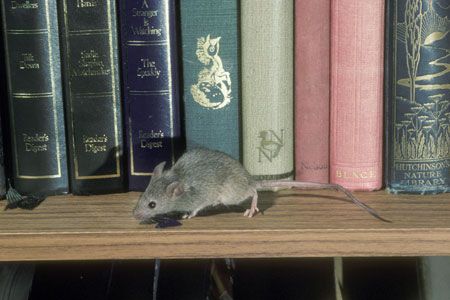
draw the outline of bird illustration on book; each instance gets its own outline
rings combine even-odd
[[[213,109],[219,109],[228,105],[231,100],[231,84],[230,73],[224,70],[222,60],[219,55],[220,43],[221,37],[213,38],[212,39],[209,34],[206,38],[204,37],[198,38],[196,54],[199,61],[207,66],[199,72],[197,83],[191,86],[191,93],[195,101],[203,107]]]

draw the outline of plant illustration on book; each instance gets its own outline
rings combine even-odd
[[[260,139],[258,150],[259,157],[257,162],[262,162],[263,160],[271,162],[279,156],[280,151],[284,145],[284,130],[281,130],[281,133],[279,135],[273,130],[263,130],[259,132],[258,138]]]
[[[231,84],[230,73],[224,70],[222,60],[219,55],[220,43],[221,37],[213,38],[211,38],[209,34],[206,38],[202,37],[198,38],[196,54],[199,61],[207,67],[202,69],[198,75],[198,82],[191,86],[191,93],[195,101],[203,107],[213,109],[219,109],[228,105],[231,100]]]
[[[424,159],[450,159],[450,21],[447,16],[449,9],[439,5],[437,0],[407,0],[405,5],[404,21],[397,24],[397,45],[396,50],[398,54],[397,69],[397,79],[396,94],[396,106],[401,108],[408,113],[400,113],[397,108],[395,127],[395,159],[407,160]],[[407,73],[400,67],[406,63]]]

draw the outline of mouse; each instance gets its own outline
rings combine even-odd
[[[385,221],[376,211],[358,199],[348,190],[337,184],[320,183],[289,180],[255,180],[239,161],[220,151],[203,148],[197,148],[186,151],[169,170],[164,170],[166,162],[159,163],[154,169],[149,183],[145,190],[140,196],[133,212],[134,217],[142,223],[158,223],[161,219],[166,220],[168,216],[177,216],[182,215],[183,218],[194,218],[201,210],[219,205],[232,206],[238,205],[251,197],[250,207],[244,212],[244,216],[251,218],[259,212],[258,203],[258,191],[267,190],[274,190],[290,188],[301,189],[332,189],[343,193],[354,203],[378,219]]]

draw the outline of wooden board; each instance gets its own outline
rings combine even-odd
[[[390,219],[392,223],[381,222],[346,200],[342,195],[329,191],[284,191],[276,193],[265,192],[260,198],[260,206],[265,212],[250,219],[237,212],[229,212],[200,217],[182,221],[183,226],[156,230],[154,225],[141,225],[133,218],[131,213],[139,194],[131,193],[96,196],[64,196],[50,197],[32,212],[18,209],[4,211],[5,201],[0,202],[0,261],[138,259],[162,258],[257,257],[321,257],[344,256],[405,256],[450,255],[450,194],[424,196],[400,195],[390,195],[383,191],[355,194],[362,200],[374,208],[384,217]]]

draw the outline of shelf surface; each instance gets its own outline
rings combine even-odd
[[[362,193],[356,193],[357,197],[375,209],[392,223],[381,222],[348,201],[340,194],[330,191],[293,191],[286,190],[275,193],[267,192],[261,193],[259,206],[265,212],[252,218],[243,217],[241,212],[222,212],[181,221],[184,225],[177,227],[157,229],[154,224],[141,225],[132,216],[131,212],[140,193],[130,193],[95,196],[62,196],[50,197],[32,211],[18,209],[3,211],[6,201],[0,201],[0,261],[79,260],[173,258],[245,257],[317,257],[348,256],[421,256],[450,255],[450,194],[420,196],[406,195],[390,195],[383,191]]]

